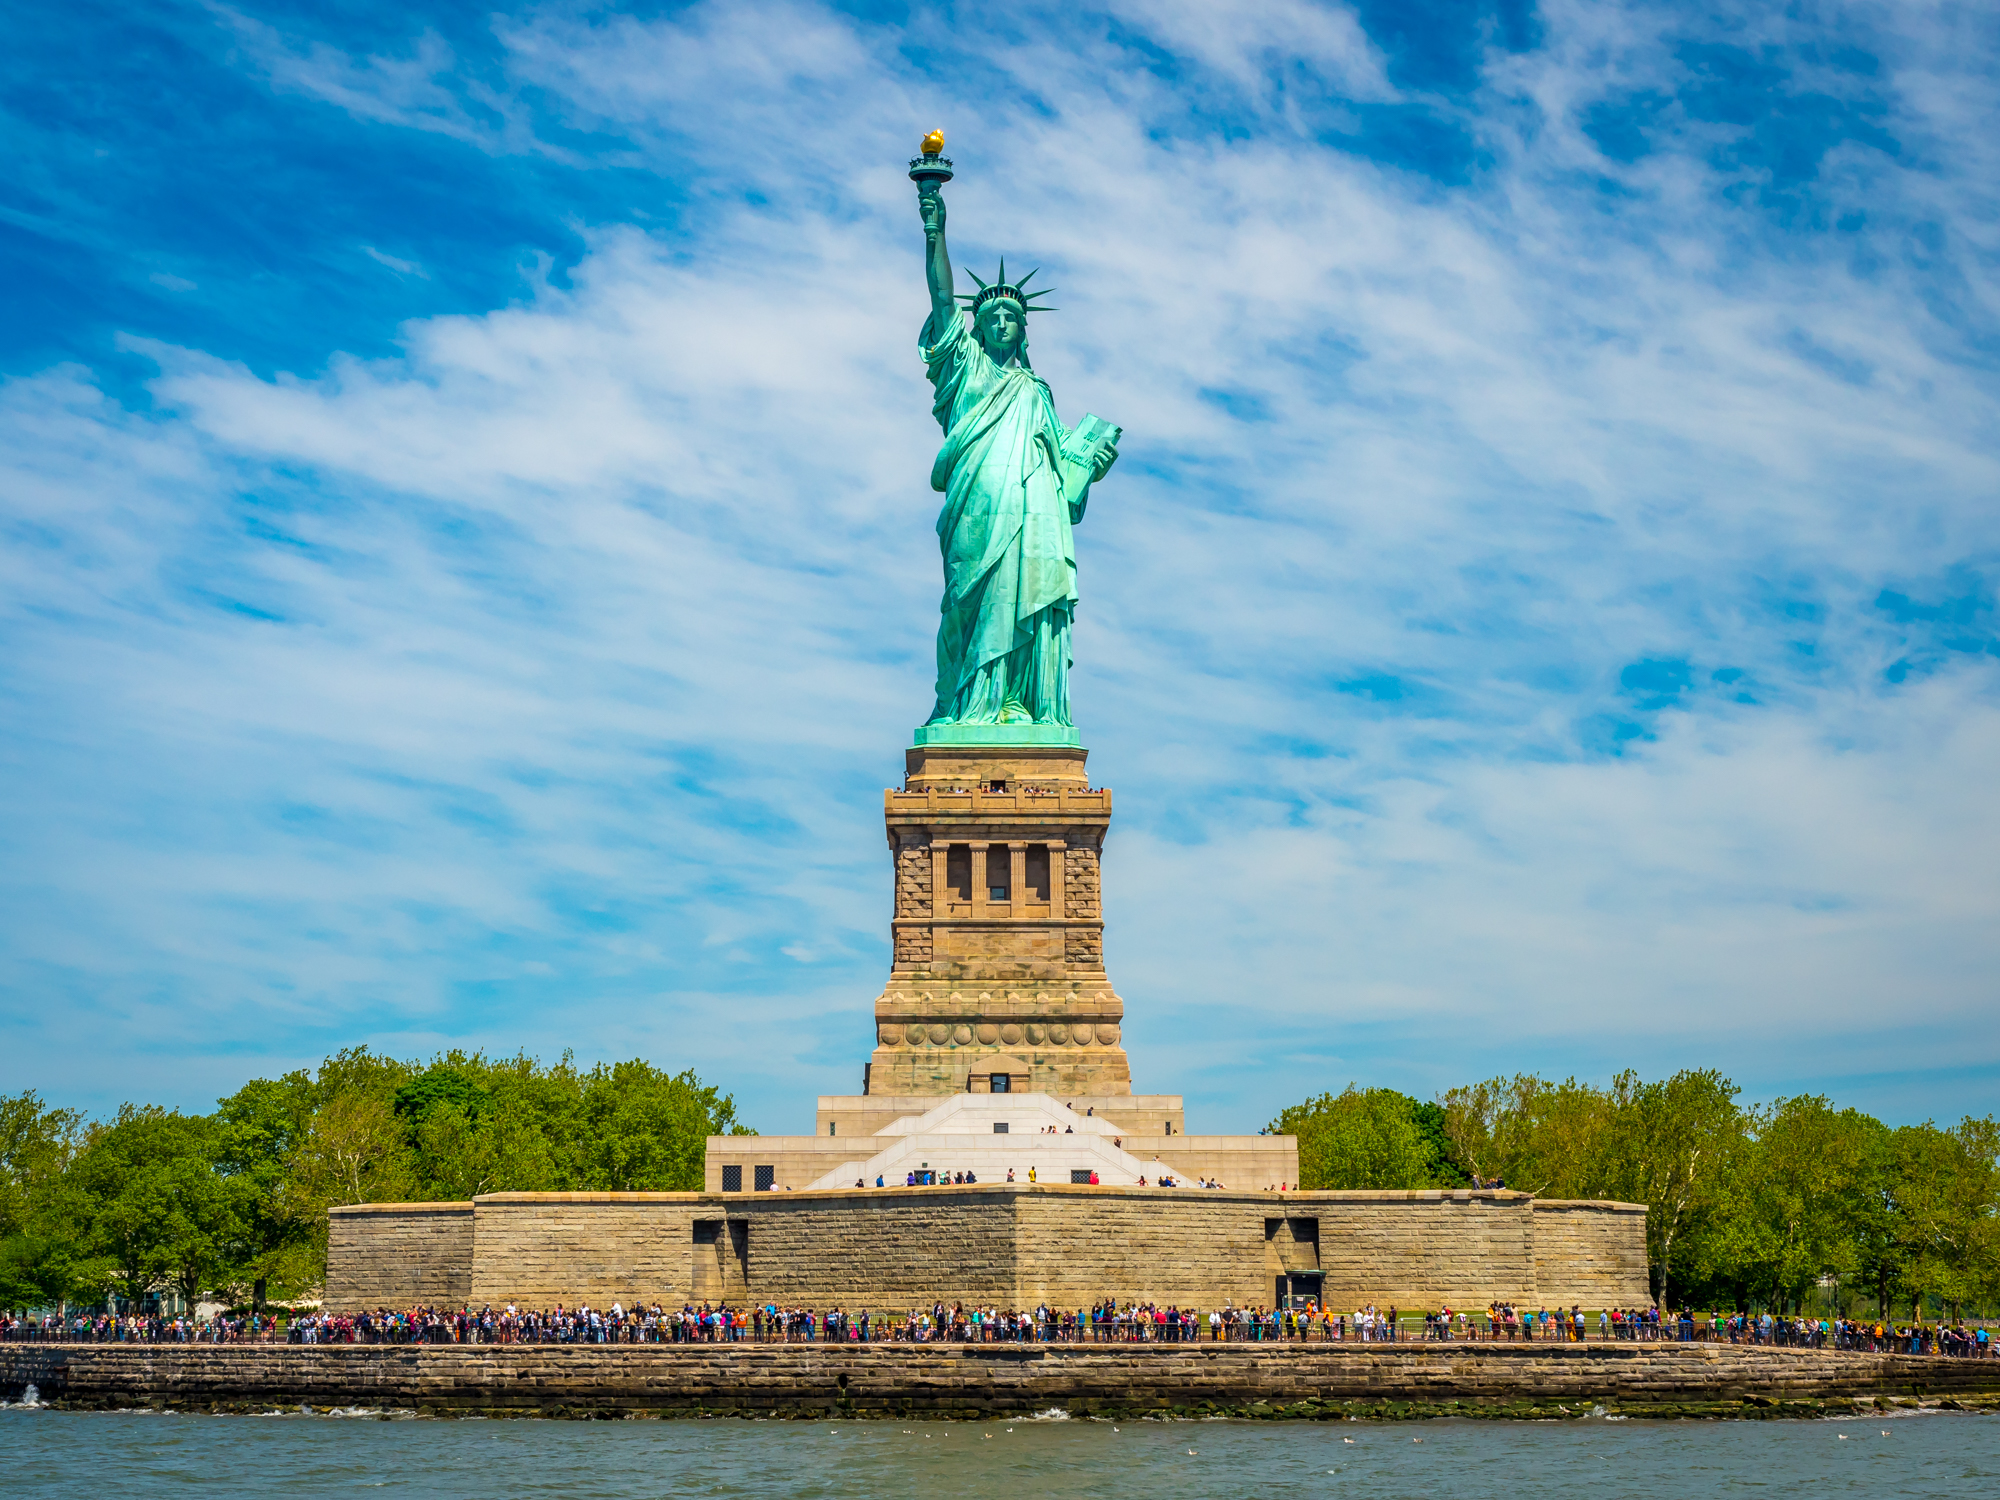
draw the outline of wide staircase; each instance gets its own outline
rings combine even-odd
[[[809,1184],[810,1188],[851,1188],[856,1184],[902,1186],[910,1173],[936,1172],[942,1178],[970,1170],[980,1183],[1004,1183],[1011,1168],[1016,1183],[1036,1182],[1088,1182],[1094,1170],[1101,1185],[1158,1185],[1163,1175],[1179,1186],[1193,1186],[1171,1163],[1151,1154],[1136,1156],[1120,1143],[1130,1139],[1113,1121],[1076,1111],[1047,1093],[973,1094],[956,1094],[922,1115],[906,1117],[879,1131],[874,1139],[894,1137],[894,1143],[869,1156],[848,1161]]]

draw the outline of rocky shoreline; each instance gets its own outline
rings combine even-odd
[[[1073,1417],[1327,1421],[1468,1418],[1507,1420],[1813,1418],[1927,1410],[2000,1411],[2000,1362],[1712,1345],[1057,1345],[374,1346],[0,1345],[0,1397],[17,1402],[31,1384],[44,1404],[71,1410],[160,1409],[222,1413],[297,1410],[390,1415],[585,1418],[985,1419],[1059,1412]]]

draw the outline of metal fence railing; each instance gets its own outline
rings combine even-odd
[[[946,1312],[892,1317],[760,1308],[748,1311],[691,1308],[606,1315],[585,1310],[527,1314],[422,1309],[350,1316],[311,1316],[280,1324],[270,1319],[0,1319],[0,1342],[118,1344],[543,1344],[900,1343],[1229,1344],[1318,1345],[1448,1342],[1483,1346],[1567,1343],[1693,1343],[1836,1350],[1958,1358],[1991,1358],[1993,1345],[1975,1327],[1791,1323],[1744,1318],[1582,1323],[1466,1316],[1403,1315],[1394,1322],[1318,1314],[1161,1314],[1143,1310],[1088,1310],[1047,1316]]]

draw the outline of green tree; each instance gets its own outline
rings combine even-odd
[[[1746,1140],[1746,1115],[1736,1104],[1737,1087],[1712,1070],[1686,1070],[1662,1081],[1647,1084],[1629,1069],[1615,1077],[1610,1093],[1609,1147],[1604,1176],[1607,1196],[1648,1205],[1647,1232],[1655,1295],[1664,1308],[1677,1283],[1710,1279],[1717,1270],[1715,1232],[1730,1201],[1732,1174],[1741,1164]]]
[[[1871,1193],[1878,1191],[1879,1123],[1855,1110],[1836,1111],[1822,1095],[1778,1099],[1769,1109],[1745,1112],[1751,1143],[1741,1155],[1731,1209],[1733,1242],[1727,1254],[1732,1279],[1782,1311],[1799,1312],[1814,1284],[1828,1276],[1844,1283],[1856,1276],[1862,1265],[1862,1237]]]
[[[1456,1160],[1481,1183],[1503,1182],[1510,1188],[1558,1198],[1606,1197],[1611,1103],[1609,1095],[1571,1079],[1557,1085],[1528,1074],[1452,1089],[1441,1100],[1442,1128]]]
[[[336,1205],[407,1200],[417,1196],[410,1182],[409,1150],[387,1097],[363,1092],[341,1092],[324,1098],[311,1115],[296,1149],[290,1155],[281,1191],[280,1215],[304,1226],[305,1238],[293,1252],[280,1279],[300,1288],[318,1285],[324,1280],[328,1229],[327,1209]]]
[[[1714,1279],[1731,1219],[1725,1211],[1746,1142],[1746,1116],[1734,1103],[1736,1088],[1713,1070],[1690,1070],[1651,1084],[1629,1071],[1619,1074],[1608,1091],[1570,1080],[1556,1085],[1527,1074],[1453,1089],[1443,1096],[1444,1128],[1459,1162],[1480,1179],[1552,1198],[1621,1200],[1646,1203],[1650,1262],[1657,1296]]]
[[[1439,1102],[1412,1100],[1413,1119],[1424,1138],[1434,1180],[1438,1186],[1462,1187],[1470,1183],[1470,1175],[1458,1162],[1447,1128],[1447,1112]]]
[[[733,1099],[704,1084],[690,1070],[671,1076],[638,1059],[606,1067],[600,1065],[584,1078],[581,1113],[586,1126],[582,1139],[589,1144],[574,1165],[577,1188],[604,1191],[696,1191],[702,1187],[707,1136],[732,1134],[736,1125]]]
[[[288,1294],[302,1293],[317,1279],[313,1274],[313,1225],[302,1213],[290,1185],[313,1118],[313,1083],[309,1075],[299,1070],[276,1080],[254,1080],[218,1103],[218,1167],[236,1191],[242,1218],[245,1259],[240,1271],[250,1282],[253,1307],[261,1311],[273,1280]]]
[[[397,1089],[393,1097],[394,1112],[413,1138],[421,1129],[423,1122],[436,1112],[445,1111],[463,1116],[475,1123],[493,1111],[493,1094],[472,1078],[463,1067],[440,1062],[432,1066]]]
[[[421,1098],[422,1123],[412,1140],[416,1176],[425,1197],[469,1197],[481,1192],[511,1190],[695,1190],[701,1185],[707,1136],[737,1131],[733,1100],[688,1071],[673,1076],[639,1059],[580,1071],[569,1054],[546,1066],[524,1055],[492,1060],[478,1054],[444,1053],[401,1097],[410,1100],[404,1118],[414,1118]]]
[[[293,1195],[293,1212],[316,1213],[331,1205],[403,1200],[413,1194],[408,1175],[408,1149],[403,1128],[386,1099],[363,1093],[338,1093],[316,1106],[289,1161],[288,1191]]]
[[[412,1156],[419,1196],[426,1199],[464,1200],[494,1189],[518,1173],[509,1170],[512,1155],[535,1140],[534,1126],[512,1111],[496,1110],[494,1093],[475,1079],[466,1065],[440,1060],[395,1091],[393,1106]],[[468,1059],[475,1067],[481,1059]]]
[[[77,1175],[89,1199],[90,1239],[104,1269],[103,1285],[136,1303],[161,1280],[173,1284],[191,1307],[205,1291],[225,1289],[235,1278],[249,1243],[244,1232],[242,1195],[216,1167],[222,1141],[216,1120],[127,1104],[113,1123],[94,1136],[78,1161]]]
[[[92,1275],[85,1243],[84,1199],[70,1173],[90,1131],[79,1111],[50,1108],[31,1090],[18,1095],[0,1098],[0,1307],[15,1309],[51,1305],[61,1308],[73,1297],[88,1293]]]
[[[684,1190],[700,1188],[708,1135],[744,1133],[731,1098],[688,1071],[673,1075],[638,1059],[579,1071],[570,1053],[548,1066],[524,1054],[501,1058],[452,1050],[419,1065],[352,1048],[326,1058],[317,1070],[249,1081],[205,1117],[128,1104],[108,1123],[90,1126],[74,1111],[50,1110],[32,1093],[0,1100],[0,1303],[25,1306],[114,1293],[135,1302],[166,1281],[192,1302],[208,1292],[247,1286],[260,1306],[272,1287],[294,1296],[324,1280],[328,1207],[348,1203],[466,1198],[502,1190]]]
[[[1267,1128],[1268,1133],[1298,1136],[1300,1185],[1308,1189],[1413,1189],[1436,1185],[1445,1167],[1435,1154],[1435,1141],[1420,1118],[1418,1101],[1386,1087],[1363,1090],[1351,1083],[1340,1095],[1325,1094],[1284,1110]]]
[[[2000,1283],[2000,1234],[1996,1234],[1996,1218],[2000,1216],[2000,1127],[1992,1118],[1966,1118],[1953,1131],[1942,1130],[1931,1123],[1898,1129],[1891,1136],[1887,1200],[1900,1289],[1909,1299],[1912,1318],[1922,1318],[1925,1295],[1935,1296],[1955,1313],[1965,1302],[1990,1295]]]

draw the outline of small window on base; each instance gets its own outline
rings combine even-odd
[[[1011,1075],[1002,1073],[990,1075],[990,1093],[1009,1093],[1011,1089]]]
[[[722,1191],[726,1193],[738,1193],[742,1191],[742,1166],[738,1164],[729,1164],[722,1167]]]
[[[1086,1168],[1072,1168],[1070,1176],[1071,1184],[1078,1184],[1089,1185],[1091,1172]]]
[[[760,1192],[771,1190],[775,1184],[775,1167],[771,1165],[756,1165],[753,1169],[753,1180],[754,1190]]]
[[[1009,1122],[1003,1121],[997,1121],[993,1123],[993,1133],[1002,1134],[1010,1133],[1010,1129]]]

